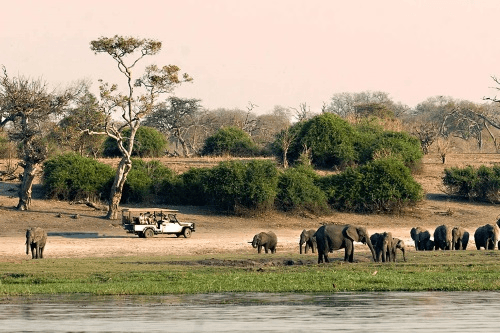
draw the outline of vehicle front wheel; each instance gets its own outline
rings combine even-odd
[[[144,230],[144,237],[146,238],[150,238],[154,236],[154,233],[152,229],[148,229]]]
[[[186,238],[190,238],[191,236],[191,229],[187,228],[185,228],[183,232],[184,237]]]

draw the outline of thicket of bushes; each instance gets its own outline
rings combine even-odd
[[[152,203],[190,205],[212,205],[225,212],[260,212],[276,208],[282,211],[309,211],[318,214],[325,213],[331,208],[348,211],[369,212],[384,212],[393,211],[420,200],[422,196],[422,188],[413,179],[408,168],[399,159],[390,158],[376,160],[357,168],[348,168],[340,174],[321,177],[309,166],[300,166],[280,171],[271,160],[254,160],[249,162],[235,161],[226,161],[211,169],[191,169],[179,176],[156,160],[147,162],[135,158],[123,190],[122,203]],[[43,180],[46,197],[71,200],[83,196],[107,198],[114,174],[110,167],[91,159],[72,154],[65,154],[45,162]]]
[[[132,152],[132,156],[141,157],[156,157],[163,156],[167,146],[167,141],[163,135],[157,130],[153,128],[144,126],[140,126],[137,131],[134,142],[134,146]],[[121,157],[122,155],[118,148],[116,140],[110,137],[107,137],[103,145],[103,157]],[[122,135],[127,138],[130,136],[130,128],[125,128]]]
[[[42,179],[45,195],[49,198],[56,198],[60,200],[73,200],[86,198],[95,199],[105,198],[109,197],[109,192],[115,172],[110,166],[99,162],[91,158],[83,157],[75,153],[59,155],[44,162]]]
[[[496,203],[500,202],[500,166],[496,165],[489,167],[483,165],[477,168],[472,166],[469,166],[462,168],[453,167],[445,170],[445,175],[443,178],[443,183],[446,190],[447,194],[461,197],[472,200],[476,200],[492,202]]]
[[[412,167],[420,162],[422,155],[420,144],[417,139],[404,132],[396,132],[386,131],[378,124],[376,119],[364,119],[359,125],[352,125],[344,119],[331,113],[324,113],[309,120],[297,123],[288,129],[289,135],[292,139],[287,154],[289,163],[296,163],[305,150],[310,154],[311,162],[315,167],[344,169],[349,166],[358,165],[363,165],[377,158],[386,157],[391,157],[402,160],[406,166]],[[273,144],[273,150],[276,156],[280,158],[283,156],[283,132]]]
[[[240,128],[234,127],[225,127],[220,129],[214,134],[206,139],[200,155],[207,156],[205,155],[220,156],[227,155],[243,157],[254,156],[258,154],[258,148],[250,136]]]

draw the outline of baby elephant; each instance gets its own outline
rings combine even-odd
[[[258,249],[258,253],[261,253],[261,250],[263,246],[267,254],[269,249],[272,253],[276,253],[277,240],[277,236],[271,231],[268,232],[262,232],[254,236],[253,241],[248,243],[251,243],[253,248],[257,248]]]
[[[36,259],[43,258],[43,253],[47,238],[47,234],[45,230],[36,226],[35,228],[31,228],[27,229],[26,234],[26,254],[29,254],[30,248],[32,253],[32,259]]]
[[[305,253],[307,254],[309,247],[312,251],[312,253],[315,253],[315,248],[317,247],[316,238],[314,235],[316,231],[317,230],[310,229],[312,230],[308,230],[304,229],[301,234],[300,237],[299,246],[300,250],[300,254],[302,254],[302,250],[304,243],[305,245]]]

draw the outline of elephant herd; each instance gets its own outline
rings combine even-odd
[[[431,235],[429,231],[420,227],[412,228],[410,234],[415,243],[415,248],[417,251],[444,250],[466,250],[469,240],[469,233],[463,228],[459,226],[452,227],[448,225],[440,225],[435,230],[433,234],[433,240],[430,239]],[[494,250],[497,246],[500,251],[500,219],[495,224],[487,224],[476,229],[474,235],[474,240],[477,251],[483,248],[489,250]]]
[[[397,249],[402,252],[403,260],[406,261],[405,252],[405,244],[403,240],[393,237],[391,232],[375,233],[370,236],[366,228],[354,225],[326,224],[317,229],[303,230],[300,236],[299,245],[299,253],[303,254],[303,245],[306,255],[309,248],[314,253],[316,248],[318,255],[318,263],[329,262],[328,254],[336,250],[345,249],[344,261],[353,262],[354,242],[360,242],[368,246],[372,254],[373,260],[377,262],[396,262]],[[440,225],[434,231],[432,240],[430,231],[420,227],[411,228],[410,235],[414,242],[416,251],[443,250],[466,250],[469,240],[469,233],[462,227],[458,226]],[[489,250],[500,249],[500,220],[493,224],[487,224],[476,229],[473,240],[478,251],[482,248]],[[270,249],[271,253],[276,253],[277,237],[273,232],[262,232],[254,236],[252,243],[253,248],[258,248],[258,254],[264,247],[266,254]]]

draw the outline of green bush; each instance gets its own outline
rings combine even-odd
[[[318,167],[325,167],[329,168],[337,166],[343,166],[353,164],[357,159],[357,153],[354,147],[354,143],[355,131],[349,123],[338,116],[330,113],[325,113],[309,120],[304,123],[299,125],[300,131],[290,148],[289,157],[292,163],[298,160],[305,147],[310,150],[312,164]]]
[[[373,161],[357,168],[348,168],[340,174],[324,177],[319,182],[320,186],[328,197],[328,202],[333,208],[346,211],[367,212],[392,212],[400,209],[407,205],[415,203],[421,200],[423,195],[423,191],[420,185],[413,178],[409,169],[400,160],[393,158],[386,158]]]
[[[202,149],[201,155],[207,156],[208,155],[217,156],[228,155],[242,157],[253,156],[257,154],[258,150],[256,145],[248,134],[242,130],[236,127],[226,127],[220,129],[213,135],[207,138]]]
[[[167,146],[167,141],[163,135],[157,130],[153,128],[144,126],[140,126],[137,131],[134,142],[134,146],[132,152],[132,156],[141,157],[158,157],[163,156]],[[108,136],[104,142],[103,157],[118,157],[122,155],[118,148],[116,140]],[[122,135],[127,139],[130,135],[130,128],[125,128]]]
[[[487,201],[496,203],[500,201],[500,166],[496,165],[492,167],[487,167],[483,165],[476,169],[474,166],[468,166],[464,168],[454,168],[445,169],[445,175],[443,178],[443,184],[448,194],[457,196],[473,200]]]
[[[276,205],[279,210],[286,211],[307,211],[318,214],[325,213],[328,209],[326,194],[315,184],[320,178],[311,167],[299,166],[299,167],[286,169],[279,177],[278,184],[278,190],[276,200]]]
[[[212,169],[206,168],[190,168],[189,170],[178,176],[175,182],[167,180],[162,184],[162,191],[163,202],[167,204],[171,204],[192,205],[201,206],[209,204],[210,200],[207,187],[208,179]]]
[[[352,126],[348,122],[336,115],[329,113],[324,113],[309,120],[295,124],[290,129],[279,134],[272,146],[274,154],[281,160],[283,156],[283,144],[285,135],[293,137],[287,155],[290,163],[297,163],[305,149],[309,151],[312,165],[324,168],[343,168],[354,165],[362,165],[379,158],[392,157],[400,159],[410,168],[417,166],[422,157],[422,154],[419,141],[406,133],[385,131],[375,118],[371,119],[366,119],[356,126]]]
[[[164,166],[158,160],[153,160],[146,162],[140,159],[132,159],[132,168],[128,175],[124,185],[122,198],[121,202],[125,203],[130,202],[134,202],[138,203],[145,202],[156,203],[162,201],[162,194],[163,188],[162,184],[168,181],[171,182],[176,179],[176,174],[170,169]]]
[[[211,203],[219,208],[229,212],[234,212],[240,209],[262,210],[272,206],[276,193],[276,186],[278,177],[278,173],[274,164],[269,161],[253,161],[246,164],[240,161],[231,161],[227,162],[222,162],[217,166],[211,169],[206,180],[205,187]]]
[[[42,178],[44,193],[47,198],[56,198],[62,200],[74,200],[84,198],[106,198],[110,195],[107,186],[114,176],[114,171],[110,166],[99,162],[93,159],[81,156],[74,153],[67,153],[69,154],[60,155],[45,162],[43,168],[43,174]]]

